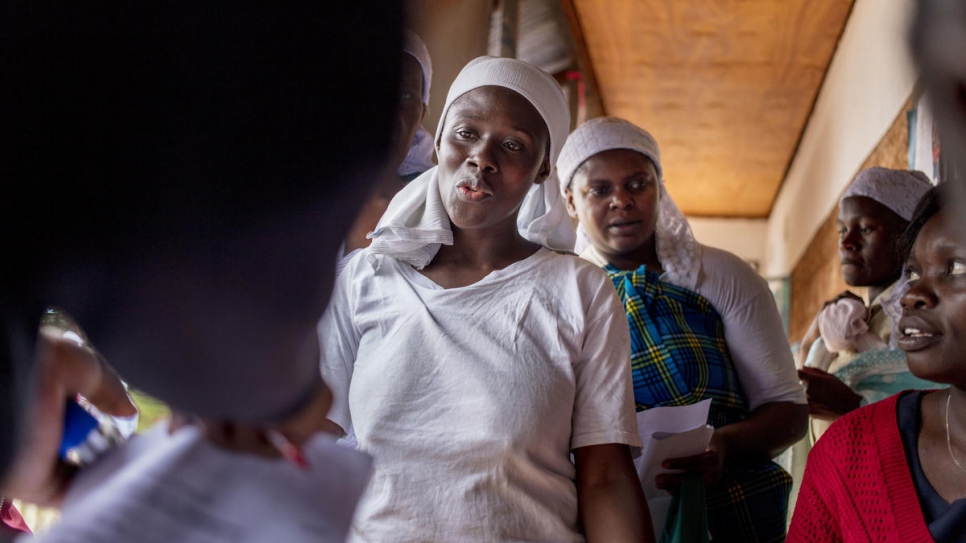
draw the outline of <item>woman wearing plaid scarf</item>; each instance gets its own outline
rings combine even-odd
[[[784,541],[788,498],[793,479],[770,459],[805,435],[808,411],[777,309],[767,285],[748,265],[730,253],[697,244],[684,217],[664,188],[658,144],[647,132],[624,120],[604,117],[587,122],[570,135],[556,164],[570,215],[578,220],[589,245],[580,255],[605,268],[623,301],[631,331],[635,402],[638,411],[660,406],[686,405],[712,399],[708,423],[716,428],[707,451],[696,456],[666,460],[663,467],[699,473],[707,487],[708,526],[714,541]],[[680,484],[680,475],[658,475],[657,487],[674,493]]]

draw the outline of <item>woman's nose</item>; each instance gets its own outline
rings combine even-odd
[[[626,190],[619,188],[614,191],[611,200],[611,207],[615,209],[625,209],[633,207],[634,201],[632,195]]]
[[[910,283],[909,288],[900,300],[900,304],[903,309],[924,309],[934,307],[937,302],[937,298],[931,286],[931,281],[926,278],[917,280],[913,283]]]
[[[480,139],[473,147],[467,159],[469,162],[484,171],[493,172],[498,171],[498,163],[495,152],[494,145],[485,139]]]
[[[853,251],[858,249],[860,247],[859,236],[857,229],[848,229],[840,236],[839,245],[840,249]]]

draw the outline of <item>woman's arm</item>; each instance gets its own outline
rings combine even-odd
[[[807,430],[807,406],[790,402],[776,402],[763,405],[754,411],[748,419],[716,429],[707,452],[693,456],[666,460],[663,464],[665,468],[700,472],[706,484],[713,485],[719,481],[724,464],[736,459],[752,459],[769,460],[802,438]],[[674,492],[680,483],[680,475],[666,474],[656,477],[656,484],[659,488]]]
[[[820,337],[820,334],[818,322],[818,313],[817,313],[805,334],[800,341],[799,348],[797,355],[796,364],[797,369],[802,369],[804,366],[810,350],[815,341]]]
[[[588,542],[655,542],[649,510],[632,462],[629,446],[621,444],[604,444],[581,447],[573,450],[576,467],[579,516]]]

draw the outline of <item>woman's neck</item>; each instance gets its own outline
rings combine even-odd
[[[444,288],[453,288],[467,286],[477,282],[493,271],[505,268],[534,254],[541,247],[525,239],[518,233],[514,220],[511,228],[496,228],[464,230],[452,225],[454,241],[452,245],[443,245],[428,265],[420,272]]]
[[[895,279],[883,285],[871,285],[867,287],[868,289],[869,305],[884,292],[895,283],[895,281],[899,279],[897,276]]]
[[[653,236],[636,249],[626,253],[604,255],[609,265],[621,270],[626,271],[635,270],[644,264],[648,270],[663,274],[663,268],[657,254],[655,238]]]

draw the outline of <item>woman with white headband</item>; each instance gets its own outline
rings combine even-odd
[[[552,169],[569,127],[568,107],[559,86],[548,74],[518,60],[481,57],[468,64],[453,82],[441,117],[435,144],[440,164],[413,181],[394,198],[371,238],[371,246],[349,263],[338,281],[332,302],[320,325],[323,376],[333,391],[334,403],[328,417],[343,431],[354,425],[360,449],[375,456],[375,473],[354,521],[353,536],[357,541],[650,541],[652,536],[647,507],[631,461],[631,447],[641,446],[633,411],[628,332],[616,295],[599,268],[560,252],[572,249],[575,235]],[[559,289],[563,281],[577,288]]]
[[[561,189],[572,217],[577,218],[591,244],[581,256],[605,268],[623,302],[631,332],[635,403],[639,411],[654,407],[692,404],[710,398],[712,402],[708,421],[715,429],[708,451],[698,456],[667,460],[663,467],[699,472],[707,485],[708,526],[714,542],[783,541],[791,477],[770,459],[805,435],[805,401],[777,309],[767,285],[748,265],[730,253],[701,245],[694,240],[687,222],[664,188],[659,148],[649,133],[622,119],[604,118],[587,122],[570,135],[557,162]],[[658,475],[656,486],[674,492],[680,483],[680,475]]]
[[[910,373],[903,352],[890,345],[893,329],[893,318],[898,319],[897,297],[894,291],[901,274],[898,242],[919,201],[932,185],[922,172],[873,167],[860,172],[840,198],[837,222],[839,233],[839,258],[844,281],[851,286],[868,288],[870,303],[866,313],[862,299],[847,290],[826,304],[801,342],[800,357],[804,366],[799,373],[805,386],[811,416],[811,442],[817,440],[837,418],[863,405],[881,400],[903,390],[931,388],[936,384],[919,379]],[[861,352],[854,348],[840,349],[841,339],[853,329],[878,339],[878,346]],[[857,323],[841,318],[844,314],[839,308],[849,303],[861,313]]]

